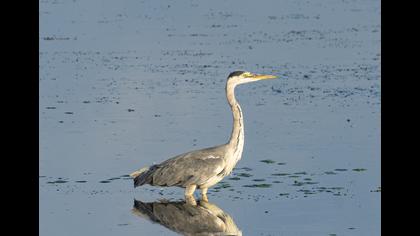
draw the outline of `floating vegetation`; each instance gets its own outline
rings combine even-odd
[[[293,174],[297,175],[307,175],[307,173],[303,171],[304,172],[297,172]]]
[[[291,194],[288,193],[279,193],[279,196],[287,196]]]
[[[294,181],[295,182],[291,185],[294,186],[303,186],[305,183],[304,182]]]
[[[252,181],[260,182],[265,181],[265,179],[253,179]]]
[[[76,181],[74,182],[81,183],[86,183],[88,181],[82,180],[78,180],[80,181]]]
[[[245,171],[251,171],[252,169],[248,167],[243,167],[241,168],[233,168],[236,170],[241,170],[241,169]]]
[[[293,184],[291,185],[293,186],[297,186],[310,185],[319,184],[319,182],[312,182],[308,181],[304,182],[298,181],[295,180]]]
[[[338,174],[332,171],[327,171],[323,173],[326,173],[324,174],[330,175],[334,175]]]
[[[236,181],[241,179],[238,177],[232,177],[228,179],[231,180],[235,180]]]
[[[276,164],[278,165],[283,165],[287,164],[283,162],[279,162],[279,163]]]
[[[275,173],[271,175],[276,176],[286,176],[291,174],[285,173]]]
[[[215,187],[213,188],[217,190],[218,189],[225,188],[229,188],[232,186],[228,183],[224,182],[219,182],[219,184]]]
[[[243,173],[238,173],[237,176],[244,177],[251,177],[252,175],[253,174]]]
[[[297,191],[299,192],[303,192],[305,194],[314,194],[317,192],[305,189],[301,189]]]
[[[335,171],[347,171],[347,169],[335,169]]]
[[[352,170],[354,171],[361,172],[362,171],[366,171],[366,169],[362,168],[356,168]]]
[[[103,180],[98,182],[102,183],[110,183],[112,181],[106,180]]]
[[[267,188],[271,187],[271,184],[267,184],[266,183],[262,184],[257,184],[247,185],[243,185],[243,187],[259,188]]]
[[[304,180],[309,181],[313,179],[310,178],[304,178]]]
[[[299,178],[301,176],[297,175],[291,175],[287,177],[291,178]]]
[[[280,181],[275,180],[277,181],[272,181],[272,183],[284,183]]]
[[[370,192],[381,192],[381,187],[379,187],[375,190],[371,190]]]
[[[265,159],[267,160],[262,160],[259,162],[263,162],[269,164],[275,163],[276,162],[270,159]]]
[[[115,178],[110,178],[107,180],[111,180],[109,181],[120,179],[120,177],[113,177]]]
[[[122,175],[121,174],[120,179],[129,180],[133,179],[131,176],[127,175]]]
[[[50,181],[46,183],[53,184],[62,183],[66,183],[69,181],[61,180],[58,180],[54,181]]]

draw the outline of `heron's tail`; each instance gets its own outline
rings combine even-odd
[[[135,178],[145,172],[149,170],[149,167],[144,167],[146,168],[143,168],[133,172],[133,173],[130,174],[130,177]]]
[[[130,174],[134,181],[134,187],[140,186],[146,184],[152,184],[153,180],[152,175],[156,169],[156,165],[154,165],[150,167],[146,167],[136,171]]]

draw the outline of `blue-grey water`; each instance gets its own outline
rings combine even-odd
[[[169,200],[168,206],[183,199],[183,189],[146,186],[134,189],[132,180],[125,176],[137,169],[188,151],[224,143],[230,137],[232,118],[224,93],[226,78],[231,71],[239,70],[278,75],[279,79],[241,85],[235,90],[245,116],[245,145],[242,158],[231,175],[209,191],[209,201],[230,216],[243,235],[380,235],[381,184],[380,179],[381,73],[380,0],[281,1],[217,0],[213,1],[195,0],[182,1],[40,0],[40,27],[39,75],[40,85],[39,123],[40,127],[39,225],[40,235],[178,235],[175,231],[150,220],[133,210],[134,199],[150,203]]]

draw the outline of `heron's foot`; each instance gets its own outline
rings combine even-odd
[[[185,195],[185,199],[187,204],[189,204],[193,206],[196,206],[197,204],[197,203],[193,195]]]
[[[202,201],[207,202],[208,202],[208,198],[206,194],[204,195],[202,195]]]

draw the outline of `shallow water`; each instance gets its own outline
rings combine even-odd
[[[380,208],[381,200],[380,171],[380,1],[133,1],[44,1],[40,2],[40,171],[39,184],[40,206],[40,235],[175,235],[184,231],[153,223],[135,210],[134,199],[159,206],[161,199],[169,207],[178,206],[183,197],[183,190],[178,188],[158,188],[149,186],[133,189],[133,182],[127,175],[138,168],[162,161],[183,152],[224,143],[230,136],[232,118],[224,93],[226,78],[231,71],[240,70],[279,75],[279,79],[242,85],[235,90],[245,116],[245,145],[242,158],[231,175],[209,190],[209,202],[228,215],[243,235],[380,235]],[[179,207],[174,214],[184,214],[184,207]],[[189,209],[200,215],[204,208]]]

